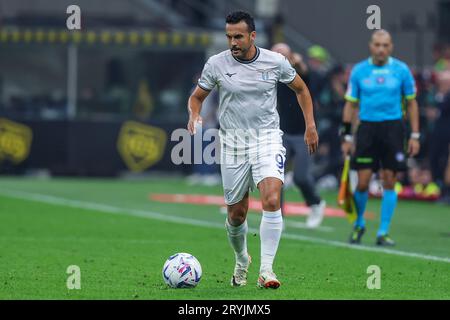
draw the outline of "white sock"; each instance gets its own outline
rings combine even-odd
[[[239,226],[232,226],[229,222],[227,217],[226,222],[226,227],[229,241],[235,253],[236,263],[242,266],[248,266],[247,240],[247,236],[248,228],[247,220],[243,221],[245,222]]]
[[[283,226],[283,221],[281,211],[281,209],[273,212],[267,211],[263,211],[263,215],[260,226],[261,252],[261,263],[260,272],[265,271],[272,271],[273,262],[278,248],[279,240],[280,240]]]

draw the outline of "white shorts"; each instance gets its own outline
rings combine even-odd
[[[221,157],[227,161],[221,161],[221,170],[225,202],[229,206],[242,200],[247,192],[256,188],[261,181],[268,177],[276,177],[284,183],[284,168],[286,157],[286,151],[282,144],[277,144],[272,146],[267,150],[254,155],[224,156]]]

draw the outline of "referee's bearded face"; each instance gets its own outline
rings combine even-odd
[[[247,57],[248,52],[253,45],[256,37],[256,31],[249,32],[248,25],[243,21],[238,22],[240,23],[232,24],[226,23],[226,34],[228,41],[228,45],[230,49],[233,56],[240,59],[249,59],[252,57]]]
[[[388,33],[383,33],[379,34],[375,34],[373,35],[369,45],[371,55],[375,63],[381,65],[386,63],[393,50],[393,46],[391,38]]]

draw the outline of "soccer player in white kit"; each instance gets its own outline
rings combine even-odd
[[[228,15],[226,19],[226,35],[230,49],[208,58],[197,86],[188,100],[189,121],[187,127],[191,134],[195,134],[197,125],[201,124],[200,109],[203,101],[216,85],[219,90],[220,103],[218,115],[220,126],[219,134],[221,143],[221,169],[225,201],[227,205],[228,216],[225,223],[229,241],[235,253],[236,264],[231,281],[231,286],[243,286],[247,284],[247,273],[251,260],[247,250],[247,215],[249,190],[257,187],[260,192],[263,214],[260,226],[261,254],[261,262],[257,284],[261,288],[279,288],[280,282],[273,271],[273,264],[281,235],[283,224],[280,205],[280,198],[284,175],[285,150],[282,144],[282,132],[279,128],[279,117],[276,109],[277,103],[277,83],[281,82],[286,84],[295,92],[306,123],[305,139],[310,155],[316,151],[318,144],[318,137],[314,120],[311,96],[305,84],[284,56],[278,53],[255,46],[256,31],[253,18],[247,12],[237,11]]]

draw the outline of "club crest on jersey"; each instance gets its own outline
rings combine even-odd
[[[378,84],[384,84],[385,82],[385,78],[383,77],[378,77],[376,81],[377,81]]]
[[[256,70],[261,73],[262,80],[267,81],[265,80],[269,80],[270,72],[270,70],[258,69],[260,70]]]

